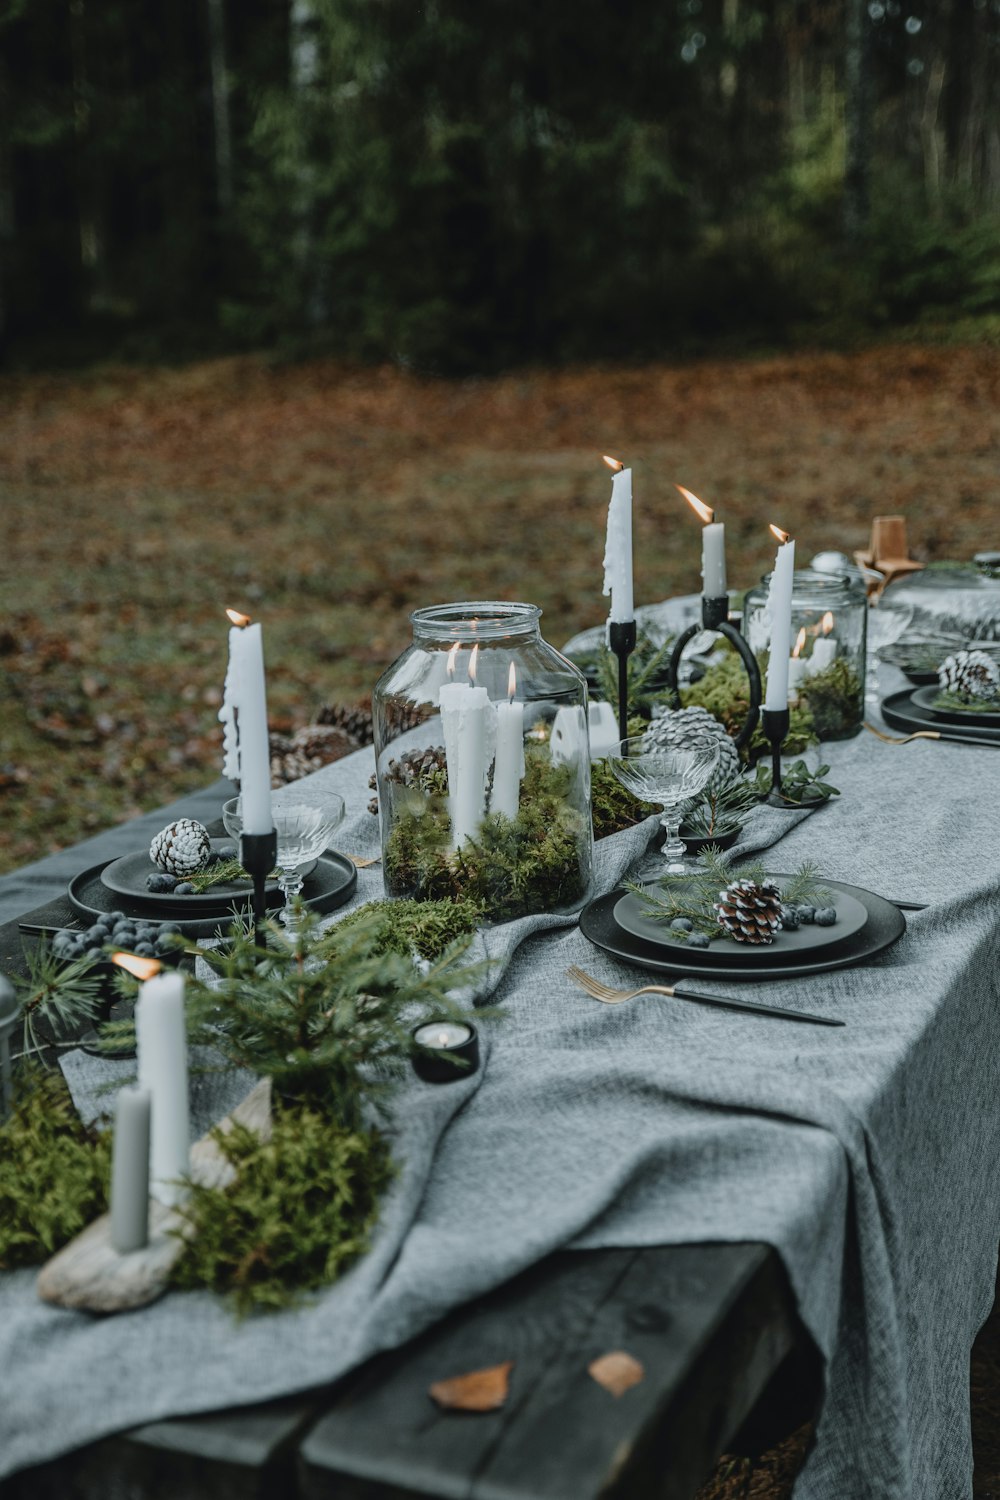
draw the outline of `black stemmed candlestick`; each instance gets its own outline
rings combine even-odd
[[[772,760],[772,788],[767,800],[771,805],[788,806],[781,796],[782,775],[781,770],[781,747],[789,732],[790,724],[790,711],[787,705],[784,709],[776,710],[765,708],[761,710],[761,721],[763,732],[770,745]]]
[[[254,941],[257,947],[266,947],[266,936],[263,926],[266,914],[265,891],[267,877],[274,868],[277,860],[277,833],[273,829],[270,833],[256,834],[242,833],[240,837],[240,856],[241,864],[251,877],[253,884]]]
[[[750,701],[745,720],[735,740],[736,748],[742,748],[749,742],[758,721],[762,696],[761,678],[757,661],[745,638],[729,621],[729,603],[728,594],[716,597],[701,596],[701,622],[690,625],[681,635],[675,644],[668,666],[668,680],[675,708],[681,707],[678,686],[678,672],[684,649],[690,640],[703,630],[711,630],[723,635],[734,647],[740,656],[748,678]]]
[[[608,626],[608,643],[618,662],[618,682],[619,696],[618,713],[620,740],[624,742],[628,739],[628,658],[635,649],[637,640],[637,629],[635,619],[622,622],[611,620]]]

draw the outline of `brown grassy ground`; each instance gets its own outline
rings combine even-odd
[[[997,462],[1000,451],[1000,353],[993,349],[892,347],[853,355],[803,355],[758,361],[514,374],[499,379],[427,383],[393,370],[355,371],[327,363],[279,369],[250,358],[169,371],[103,370],[80,376],[0,377],[0,871],[209,780],[220,767],[216,709],[226,659],[224,604],[245,608],[266,622],[271,717],[276,726],[308,721],[318,703],[362,696],[408,639],[408,609],[457,596],[527,598],[544,606],[546,634],[555,642],[605,615],[599,584],[609,480],[598,455],[617,453],[636,470],[636,598],[641,602],[697,587],[699,528],[671,486],[679,480],[715,506],[728,525],[731,584],[745,587],[763,572],[771,551],[765,524],[771,519],[796,533],[803,561],[820,548],[863,545],[873,513],[905,511],[916,554],[931,560],[1000,545]],[[978,1500],[999,1494],[997,1328],[981,1341],[975,1379]],[[721,1467],[705,1498],[787,1496],[802,1451],[801,1434],[751,1468],[734,1459]]]
[[[273,720],[305,722],[318,702],[363,695],[407,639],[409,608],[454,597],[528,598],[544,606],[546,635],[554,641],[603,617],[600,574],[608,480],[599,453],[619,453],[635,467],[638,600],[696,587],[699,528],[671,486],[678,479],[715,505],[728,523],[731,581],[739,587],[757,579],[769,558],[768,519],[795,532],[804,559],[823,546],[863,544],[872,513],[902,510],[923,556],[965,555],[999,539],[994,519],[1000,428],[1000,355],[990,348],[890,348],[864,353],[627,369],[523,373],[490,380],[424,382],[391,369],[355,371],[327,363],[276,369],[257,359],[228,360],[177,370],[111,369],[81,375],[0,378],[0,487],[4,538],[0,560],[0,869],[11,867],[208,779],[218,766],[216,706],[225,660],[224,604],[242,606],[265,621]]]

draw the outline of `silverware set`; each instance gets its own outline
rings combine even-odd
[[[567,975],[592,998],[606,1005],[617,1005],[641,995],[657,995],[797,1022],[837,1027],[846,1025],[841,1019],[804,1011],[795,1011],[729,996],[721,996],[691,988],[679,988],[683,980],[674,985],[650,984],[631,989],[616,989],[602,984],[575,964],[566,970]]]

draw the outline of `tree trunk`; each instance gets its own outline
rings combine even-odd
[[[208,24],[209,52],[213,113],[213,128],[216,194],[219,208],[223,216],[229,214],[234,198],[231,119],[225,26],[225,0],[206,0]]]
[[[107,273],[104,217],[99,164],[93,142],[91,88],[89,75],[85,0],[70,0],[69,10],[72,59],[73,112],[77,168],[76,173],[80,256],[88,286],[88,300],[92,309],[104,303],[107,297]]]
[[[291,0],[289,15],[290,79],[293,104],[298,120],[298,140],[299,152],[292,210],[291,249],[299,274],[299,284],[302,290],[302,311],[307,327],[318,328],[324,322],[327,310],[315,248],[316,174],[312,154],[314,148],[313,99],[320,72],[318,39],[319,21],[314,0]]]
[[[870,174],[872,141],[871,60],[866,0],[847,0],[844,77],[845,145],[845,166],[842,208],[844,238],[849,245],[856,245],[864,239],[868,225],[870,202]]]

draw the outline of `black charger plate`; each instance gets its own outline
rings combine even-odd
[[[101,875],[109,861],[104,861],[80,873],[68,885],[68,898],[75,911],[92,920],[113,910],[120,910],[135,920],[159,921],[168,920],[167,912],[159,905],[139,897],[130,898],[113,892],[102,882]],[[319,859],[313,871],[305,878],[302,895],[306,905],[317,912],[324,913],[335,909],[350,899],[357,886],[357,869],[346,856],[328,850]],[[180,914],[171,914],[169,920],[176,921],[183,933],[192,938],[211,937],[228,929],[234,907],[242,912],[249,904],[249,890],[245,896],[233,901],[229,907],[219,906],[212,915],[200,909],[197,915],[185,918],[183,912],[184,897],[175,898],[174,905]],[[272,912],[280,909],[284,897],[276,888],[267,892],[267,908]]]
[[[964,728],[973,727],[1000,729],[1000,712],[974,711],[964,711],[952,708],[946,709],[935,707],[934,701],[941,692],[940,685],[918,687],[911,695],[911,702],[916,709],[928,711],[938,723],[960,725]]]
[[[699,962],[695,971],[699,978],[755,980],[793,978],[846,967],[863,962],[890,947],[906,930],[906,920],[897,906],[878,895],[846,883],[826,880],[822,883],[833,891],[842,891],[861,902],[869,914],[863,928],[836,944],[817,950],[811,960],[801,952],[795,954],[796,961],[777,961],[767,952],[741,966],[730,961],[712,962],[710,948],[708,961]],[[636,966],[677,977],[692,974],[693,968],[683,949],[667,950],[662,943],[648,942],[622,929],[614,918],[614,909],[625,890],[621,887],[593,901],[581,912],[580,930],[597,948]]]
[[[942,740],[954,740],[994,746],[1000,746],[1000,728],[989,728],[963,721],[961,725],[947,723],[935,713],[914,702],[913,690],[904,690],[893,694],[883,700],[880,706],[882,715],[888,725],[906,734],[929,730],[937,731]],[[978,717],[970,714],[969,719]]]

